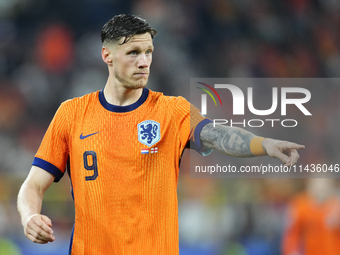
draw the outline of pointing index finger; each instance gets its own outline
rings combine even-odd
[[[295,143],[295,148],[293,149],[303,149],[306,147],[304,145],[296,144]]]
[[[287,149],[304,149],[305,147],[306,146],[295,143],[288,142],[283,146]]]

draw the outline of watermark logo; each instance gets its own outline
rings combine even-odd
[[[288,87],[282,87],[281,90],[281,115],[286,115],[286,108],[288,104],[292,104],[296,106],[305,115],[312,115],[306,108],[303,104],[308,102],[311,98],[311,94],[310,91],[304,88]],[[243,93],[241,89],[234,85],[228,84],[215,84],[215,88],[227,89],[231,92],[233,100],[233,115],[244,115],[245,98]],[[249,111],[255,115],[262,116],[269,115],[275,112],[277,108],[278,104],[278,88],[273,86],[272,91],[272,105],[270,109],[264,110],[259,110],[254,108],[253,101],[253,88],[248,86],[247,91],[247,103]],[[201,113],[206,116],[207,113],[207,105],[206,94],[201,94]],[[287,98],[288,93],[299,93],[304,95],[304,98],[293,99]],[[219,100],[222,106],[222,102],[220,97],[216,90],[212,87],[203,83],[197,82],[208,87],[217,95]],[[204,89],[197,87],[210,95],[216,106],[216,101],[210,92]]]
[[[203,94],[201,96],[201,113],[204,117],[207,113],[207,95],[208,94],[213,100],[215,104],[216,107],[217,105],[216,101],[215,99],[211,92],[210,92],[206,89],[199,87],[195,87],[202,90],[207,93],[207,94]],[[218,98],[221,105],[222,107],[222,102],[220,97],[216,90],[211,86],[207,84],[201,82],[197,82],[197,83],[202,85],[208,88],[212,91],[214,92],[214,93],[217,97]]]
[[[308,89],[299,87],[271,87],[271,97],[267,98],[261,98],[261,100],[271,100],[271,106],[267,109],[257,109],[254,107],[253,92],[253,88],[248,86],[246,96],[244,93],[238,86],[230,84],[214,84],[214,87],[202,82],[195,82],[206,87],[207,88],[195,87],[205,92],[204,94],[201,94],[201,114],[206,117],[207,113],[207,94],[211,97],[217,107],[217,103],[215,98],[211,91],[215,94],[219,101],[221,106],[223,106],[221,96],[215,89],[227,89],[231,94],[233,103],[232,108],[233,115],[245,115],[245,107],[248,107],[249,112],[257,116],[267,116],[274,113],[279,107],[281,116],[287,116],[287,105],[293,105],[299,109],[302,114],[306,116],[312,116],[311,112],[306,108],[305,104],[311,100],[311,94]],[[262,127],[266,121],[271,123],[272,127],[274,127],[274,122],[280,121],[283,127],[293,127],[297,126],[297,121],[293,119],[287,119],[282,121],[279,119],[267,119],[263,120],[259,119],[252,119],[247,121],[250,127]],[[214,124],[232,124],[232,122],[225,119],[214,119]],[[245,127],[246,119],[242,122],[238,122],[238,124],[244,124]],[[294,93],[295,98],[290,97]],[[288,122],[293,124],[287,125]]]

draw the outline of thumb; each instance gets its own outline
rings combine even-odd
[[[289,157],[283,153],[278,149],[276,147],[275,153],[274,151],[273,156],[281,160],[282,163],[286,164],[290,162],[290,157]]]
[[[46,216],[42,215],[41,219],[50,227],[52,227],[52,221]]]

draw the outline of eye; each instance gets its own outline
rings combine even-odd
[[[131,51],[127,54],[132,55],[137,55],[139,53],[135,50]]]
[[[152,50],[150,49],[146,51],[146,54],[152,54]]]

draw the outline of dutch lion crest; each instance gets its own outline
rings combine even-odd
[[[150,147],[156,143],[160,140],[160,125],[158,122],[151,120],[147,120],[138,124],[137,129],[138,127],[138,140],[143,144]]]

